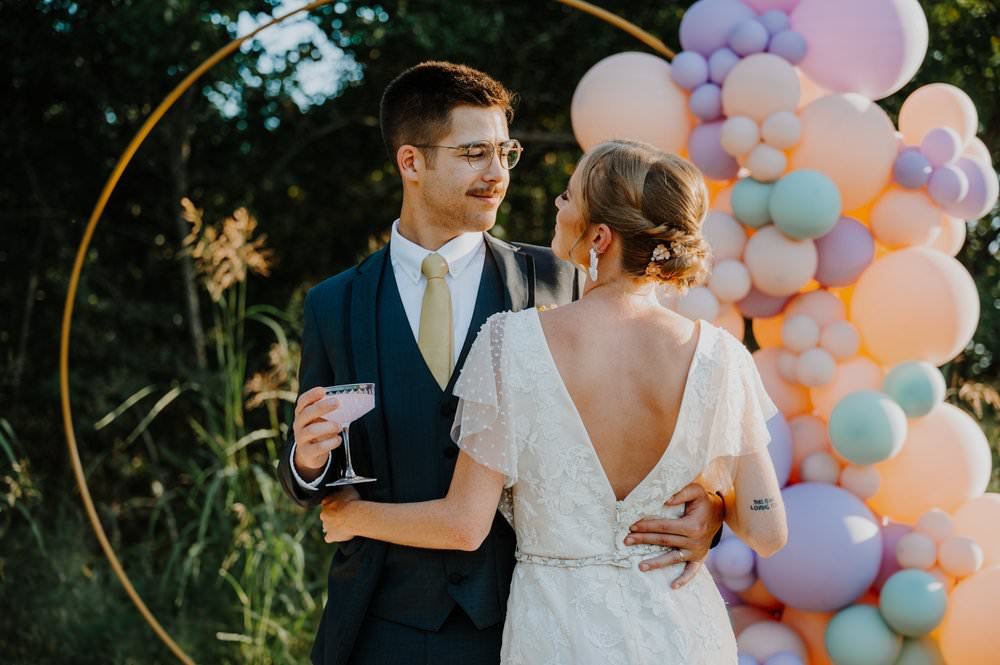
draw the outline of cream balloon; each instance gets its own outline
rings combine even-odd
[[[786,317],[802,314],[811,317],[820,327],[824,328],[834,322],[847,319],[847,310],[844,302],[830,291],[822,289],[812,290],[796,296],[789,304],[785,312]]]
[[[952,512],[970,499],[984,492],[989,482],[992,462],[990,448],[982,431],[974,419],[960,409],[948,403],[941,403],[924,417],[910,420],[908,435],[901,451],[894,457],[876,465],[882,476],[882,483],[878,493],[868,503],[878,513],[895,521],[912,524],[933,507]]]
[[[841,195],[843,210],[850,211],[861,207],[876,197],[890,181],[897,154],[898,142],[893,124],[886,112],[869,99],[857,94],[832,94],[814,101],[801,111],[802,135],[791,156],[790,170],[811,169],[825,173],[837,186]]]
[[[983,550],[973,539],[962,536],[954,536],[947,539],[939,545],[938,554],[938,560],[943,571],[954,578],[963,578],[973,574],[982,568],[984,560]]]
[[[770,145],[764,144],[759,144],[751,150],[745,161],[745,167],[753,178],[761,182],[773,182],[779,179],[785,171],[787,166],[787,158],[784,152]]]
[[[781,330],[782,340],[787,348],[796,352],[802,352],[817,345],[820,340],[820,327],[812,317],[804,314],[786,316]]]
[[[803,662],[807,662],[808,654],[805,644],[793,629],[783,624],[774,621],[757,623],[745,629],[738,638],[737,645],[739,652],[747,655],[762,663],[775,654],[785,651],[793,653]]]
[[[756,122],[750,118],[743,116],[736,116],[726,119],[721,129],[720,142],[723,149],[733,157],[742,158],[757,146],[760,142],[760,131]]]
[[[801,90],[799,102],[796,110],[800,110],[819,98],[829,95],[830,91],[824,88],[808,77],[800,68],[796,68],[796,74],[799,80]]]
[[[840,475],[841,470],[840,463],[832,454],[824,452],[817,452],[812,454],[803,461],[800,471],[801,479],[805,482],[811,482],[831,484],[836,484]]]
[[[753,284],[763,293],[774,296],[783,296],[795,293],[808,283],[815,274],[818,263],[818,256],[816,248],[812,240],[794,240],[784,235],[772,224],[759,229],[749,240],[744,255],[744,260],[753,279]]]
[[[824,349],[818,348],[812,348],[805,351],[799,356],[796,366],[796,376],[799,383],[809,387],[817,387],[825,385],[831,381],[836,371],[836,361],[830,353]]]
[[[937,557],[937,547],[933,540],[924,534],[915,531],[903,535],[897,543],[896,548],[897,561],[902,568],[911,568],[929,570],[935,565]]]
[[[973,137],[968,142],[962,155],[988,166],[992,166],[992,157],[990,151],[979,137]]]
[[[795,352],[784,349],[780,349],[777,359],[777,369],[782,378],[791,383],[799,383],[798,374],[798,361],[799,357]]]
[[[810,414],[806,414],[791,419],[788,424],[792,434],[793,452],[793,468],[798,468],[804,460],[812,454],[818,452],[830,452],[831,446],[826,425],[822,419]]]
[[[809,392],[802,386],[789,382],[782,378],[777,369],[777,360],[779,349],[770,348],[756,351],[753,356],[766,390],[777,407],[787,419],[809,412],[812,408],[809,397]]]
[[[883,372],[881,368],[869,359],[863,356],[857,356],[842,363],[838,366],[832,381],[824,386],[811,389],[810,395],[815,411],[823,420],[828,421],[832,412],[836,405],[845,395],[861,390],[880,390],[883,377]]]
[[[928,248],[909,248],[891,253],[876,261],[861,275],[854,289],[851,301],[850,319],[859,330],[866,350],[884,366],[893,366],[907,360],[924,360],[939,366],[955,357],[971,339],[979,320],[979,296],[973,279],[959,261]]]
[[[741,258],[747,241],[747,236],[743,226],[727,213],[717,210],[712,210],[706,217],[702,225],[702,234],[712,249],[712,257],[716,264],[730,260],[737,260]]]
[[[877,493],[881,480],[878,470],[872,466],[860,466],[848,465],[842,470],[839,481],[840,485],[863,501],[869,499]]]
[[[674,307],[676,312],[693,320],[703,319],[707,321],[713,321],[718,317],[720,310],[720,303],[708,288],[700,286],[691,289],[678,299]]]
[[[761,136],[767,144],[781,150],[791,149],[801,138],[802,124],[795,112],[782,111],[771,115],[764,122],[761,128]]]
[[[728,260],[717,263],[713,268],[709,280],[708,286],[721,303],[732,303],[742,299],[750,292],[752,286],[750,274],[745,265],[737,260]]]
[[[825,327],[822,332],[820,342],[821,346],[827,350],[838,360],[845,360],[857,354],[860,348],[860,336],[855,326],[847,321],[834,321]]]
[[[928,247],[953,257],[957,256],[965,242],[967,233],[967,225],[965,221],[959,218],[945,215],[938,233]]]
[[[661,58],[640,52],[624,52],[607,57],[596,64],[582,77],[574,93],[571,105],[571,120],[575,136],[584,151],[611,138],[626,138],[647,142],[667,152],[679,154],[685,150],[691,130],[691,117],[688,110],[686,93],[672,81],[670,64]],[[627,108],[629,113],[623,113],[622,108]]]
[[[793,66],[781,57],[767,53],[758,53],[744,58],[729,72],[722,87],[722,102],[724,114],[728,117],[745,116],[759,124],[772,114],[781,111],[793,111],[797,105],[800,93],[800,85]]]
[[[890,187],[879,197],[872,208],[870,220],[871,229],[875,238],[889,249],[926,245],[935,240],[946,217],[943,211],[927,194],[924,190],[909,190],[898,187]]]
[[[947,127],[956,131],[964,145],[974,138],[978,127],[978,116],[975,105],[970,97],[958,87],[945,83],[932,83],[918,88],[906,98],[902,105],[899,115],[899,128],[906,145],[919,146],[928,132],[939,127]]]
[[[954,524],[951,515],[937,508],[933,508],[921,515],[914,526],[915,530],[926,535],[938,545],[950,537],[954,534]]]
[[[1000,524],[1000,494],[992,493],[987,493],[973,498],[961,506],[954,514],[956,533],[960,536],[965,536],[974,539],[984,551],[984,566],[995,566],[1000,565],[1000,528],[996,527]]]

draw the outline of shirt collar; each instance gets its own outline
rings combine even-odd
[[[426,257],[433,252],[403,237],[399,232],[399,219],[393,223],[390,241],[390,253],[394,269],[402,270],[415,284],[422,279],[421,264]],[[480,232],[466,232],[454,238],[436,251],[447,261],[451,278],[456,280],[485,245],[484,234]]]

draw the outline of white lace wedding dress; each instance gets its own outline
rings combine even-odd
[[[723,665],[737,662],[736,646],[723,601],[704,566],[689,585],[674,591],[669,584],[680,574],[682,566],[640,573],[637,563],[660,552],[652,546],[629,547],[622,544],[631,524],[645,516],[678,516],[683,508],[662,505],[670,496],[700,475],[712,462],[760,450],[770,442],[765,420],[775,413],[746,348],[728,333],[703,321],[674,432],[665,453],[641,483],[622,501],[617,500],[551,355],[536,310],[493,315],[483,327],[470,352],[454,392],[461,398],[452,436],[475,460],[508,476],[501,510],[516,530],[518,552],[503,638],[502,663],[509,665]]]

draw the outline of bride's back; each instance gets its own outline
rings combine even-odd
[[[586,299],[542,314],[541,321],[551,353],[567,390],[577,409],[610,484],[618,499],[623,499],[647,475],[664,453],[676,425],[687,376],[699,337],[699,325],[654,303],[628,311],[616,310],[606,300]]]

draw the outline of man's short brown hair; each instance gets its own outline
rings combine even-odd
[[[383,140],[390,159],[395,164],[397,150],[403,145],[431,145],[437,143],[449,130],[451,112],[455,107],[465,105],[484,108],[497,107],[503,111],[509,124],[513,118],[514,95],[496,80],[481,71],[462,65],[438,61],[429,61],[417,65],[403,72],[386,87],[380,103],[380,123]]]

